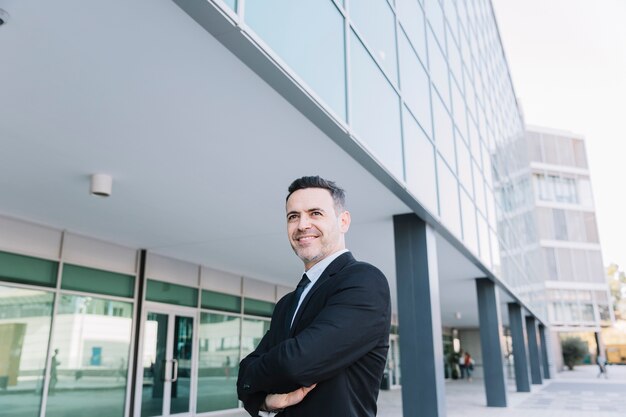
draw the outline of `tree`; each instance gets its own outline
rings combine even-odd
[[[565,365],[567,366],[569,370],[574,370],[574,365],[581,361],[588,352],[588,348],[586,343],[578,337],[572,337],[565,339],[561,342],[562,346],[562,352]]]

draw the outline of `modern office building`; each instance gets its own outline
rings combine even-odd
[[[532,191],[505,210],[512,220],[499,226],[504,238],[510,236],[508,226],[529,231],[525,236],[530,238],[521,245],[525,255],[536,268],[536,283],[531,287],[534,292],[545,293],[549,324],[556,337],[552,345],[556,350],[554,356],[557,367],[563,367],[559,339],[576,334],[587,340],[594,356],[597,348],[601,349],[601,328],[611,325],[614,321],[608,284],[603,265],[584,138],[568,132],[551,129],[527,126],[526,134],[519,145],[527,149],[529,164],[512,175],[510,179],[514,189]],[[502,251],[503,260],[510,256],[515,256],[515,252]]]
[[[462,347],[471,351],[485,386],[486,406],[507,405],[504,339],[512,341],[517,389],[524,392],[549,375],[545,305],[542,293],[530,290],[537,278],[526,256],[500,258],[526,239],[527,229],[509,227],[507,238],[499,238],[498,230],[511,222],[495,189],[527,160],[514,146],[525,133],[490,1],[486,0],[257,1],[253,0],[22,1],[0,0],[4,24],[0,28],[0,409],[15,417],[214,415],[228,414],[239,407],[234,388],[239,360],[254,348],[267,328],[274,303],[296,285],[303,269],[285,237],[284,200],[288,184],[295,178],[313,173],[335,180],[346,189],[353,222],[346,243],[356,257],[377,265],[387,276],[393,296],[393,329],[388,365],[389,385],[401,385],[407,416],[417,402],[427,415],[445,416],[446,352]],[[92,174],[112,176],[110,197],[89,194]]]

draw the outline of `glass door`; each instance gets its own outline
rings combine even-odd
[[[180,416],[191,415],[192,365],[192,354],[194,323],[193,313],[188,313],[160,308],[148,308],[145,320],[143,339],[143,348],[141,376],[141,417],[166,416],[175,415]]]

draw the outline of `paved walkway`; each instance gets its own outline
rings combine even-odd
[[[483,380],[474,379],[472,382],[453,380],[446,382],[447,417],[501,417],[626,417],[626,366],[608,366],[608,379],[597,379],[597,366],[577,366],[573,371],[565,371],[558,374],[554,379],[544,381],[544,385],[534,385],[531,393],[516,393],[514,381],[510,381],[508,396],[509,407],[505,408],[486,407],[486,403]],[[382,391],[379,398],[379,417],[402,417],[402,402],[400,389],[390,391]],[[420,415],[418,403],[409,408],[412,417]]]

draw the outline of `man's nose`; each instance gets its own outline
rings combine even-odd
[[[300,230],[305,230],[311,227],[311,224],[309,216],[305,215],[303,215],[299,217],[298,228]]]

